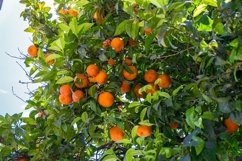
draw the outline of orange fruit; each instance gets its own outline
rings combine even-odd
[[[60,88],[60,94],[66,96],[71,95],[72,92],[71,87],[70,85],[66,84],[64,86],[63,84]]]
[[[161,88],[165,88],[163,89],[168,88],[169,88],[171,84],[171,80],[169,76],[170,75],[164,74],[162,74],[158,76],[158,79],[160,79],[159,83],[158,81],[158,86]]]
[[[102,70],[101,70],[95,78],[95,80],[98,84],[102,84],[101,85],[106,83],[108,78],[108,76],[106,72]]]
[[[132,65],[132,60],[129,58],[125,58],[124,61],[125,64],[129,66]]]
[[[28,54],[32,57],[37,57],[38,52],[38,48],[34,45],[30,45],[28,48]]]
[[[71,95],[61,95],[63,94],[59,95],[59,99],[60,103],[64,105],[68,105],[72,103],[72,99]]]
[[[116,61],[114,59],[110,58],[109,60],[108,58],[108,64],[112,66],[116,64]]]
[[[111,45],[112,49],[117,53],[124,49],[124,42],[122,38],[118,37],[117,37],[113,39],[112,38]]]
[[[125,134],[123,130],[117,126],[113,126],[115,127],[112,127],[109,131],[110,136],[112,141],[119,141],[123,139],[124,138],[124,134]]]
[[[126,81],[122,81],[122,83],[120,87],[121,94],[122,93],[126,93],[130,91],[130,84]]]
[[[140,95],[139,90],[141,88],[141,84],[139,83],[137,84],[136,84],[133,90],[136,97],[139,98],[143,98],[144,96],[144,95],[142,92]]]
[[[96,78],[94,77],[88,77],[89,82],[95,83],[96,82]]]
[[[145,28],[144,31],[147,36],[151,34],[152,33],[152,29],[150,28]]]
[[[88,76],[95,77],[96,77],[99,72],[99,67],[98,66],[94,64],[90,64],[87,68],[86,71],[88,75]]]
[[[40,118],[43,116],[43,112],[41,110],[39,113],[38,111],[37,117]]]
[[[27,161],[27,159],[25,158],[21,158],[16,161]]]
[[[234,121],[233,123],[232,119],[228,118],[224,120],[224,125],[225,125],[227,129],[225,130],[230,134],[231,134],[235,132],[236,132],[239,127],[239,125],[237,125]]]
[[[98,99],[98,103],[103,107],[108,108],[112,106],[114,102],[114,97],[112,93],[108,92],[101,92],[103,93],[99,94]]]
[[[103,24],[104,20],[103,14],[101,10],[102,9],[97,9],[94,14],[93,17],[93,18],[96,22],[98,24]]]
[[[151,83],[155,82],[156,78],[157,80],[158,75],[156,71],[152,69],[151,69],[147,71],[146,71],[144,75],[144,80],[149,83]]]
[[[139,127],[138,125],[137,131],[137,135],[140,137],[147,137],[151,135],[152,134],[152,130],[151,126],[141,125]]]
[[[73,102],[79,102],[80,100],[80,99],[84,98],[84,94],[83,91],[79,90],[76,90],[76,91],[72,93],[72,98]]]
[[[169,125],[171,129],[177,129],[179,125],[178,122],[174,121],[175,122],[171,122]]]
[[[50,65],[54,64],[55,62],[55,60],[53,59],[48,61],[47,59],[51,54],[52,53],[49,53],[45,54],[45,62]]]
[[[63,14],[64,15],[68,14],[68,10],[64,9],[60,9],[58,12],[59,14]]]
[[[106,48],[111,45],[111,40],[109,39],[105,39],[107,40],[103,41],[102,46],[104,48]]]
[[[135,66],[128,66],[128,68],[134,73],[130,73],[124,69],[122,73],[124,78],[127,80],[131,80],[130,81],[135,79],[137,77],[138,73],[138,71]]]
[[[86,75],[78,73],[77,72],[75,79],[74,78],[75,86],[79,88],[84,88],[88,87],[89,83],[88,78],[87,79]]]
[[[137,43],[137,41],[132,39],[129,39],[128,41],[128,45],[131,47],[135,46]]]
[[[154,83],[149,83],[150,86],[151,84],[151,88],[147,88],[146,91],[146,93],[150,93],[151,95],[156,91],[158,90],[158,86],[153,84]]]
[[[77,17],[78,15],[78,11],[77,11],[73,9],[70,9],[66,12],[68,12],[68,14],[74,17]]]

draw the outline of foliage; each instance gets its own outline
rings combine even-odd
[[[227,133],[223,121],[229,117],[238,125],[242,125],[242,15],[242,5],[240,0],[195,0],[191,1],[181,0],[91,0],[55,0],[56,16],[52,15],[45,3],[38,0],[20,0],[26,7],[21,16],[29,22],[29,27],[24,31],[32,33],[32,41],[38,48],[38,57],[25,56],[25,66],[30,68],[29,77],[33,83],[41,83],[41,86],[34,91],[27,103],[26,109],[32,109],[28,117],[21,117],[21,114],[0,116],[0,156],[5,160],[16,157],[16,152],[27,154],[33,160],[100,160],[104,161],[111,160],[141,161],[156,160],[203,161],[219,160],[228,161],[234,160],[242,154],[242,145],[241,128],[232,134]],[[78,89],[75,85],[75,78],[77,73],[86,73],[86,67],[91,64],[97,64],[101,70],[108,72],[108,81],[104,84],[90,83],[89,87],[82,89],[86,95],[80,102],[62,106],[58,98],[61,85],[69,83],[74,91]],[[171,77],[172,83],[171,88],[159,89],[153,93],[146,94],[150,86],[144,80],[143,75],[149,69],[153,69],[160,74],[166,73]],[[124,69],[131,74],[135,73],[122,61],[127,57],[132,59],[132,64],[138,69],[138,75],[134,80],[128,81],[132,89],[124,95],[119,88],[124,79],[121,73]],[[115,102],[110,108],[104,108],[99,105],[97,99],[99,94],[104,91],[112,92],[115,98]],[[104,40],[120,37],[125,41],[124,49],[116,53],[110,46],[102,47]],[[109,129],[114,126],[118,126],[126,133],[123,140],[115,142],[110,139]],[[145,125],[152,126],[152,135],[148,137],[138,137],[136,133],[139,125]],[[139,92],[145,94],[144,98],[137,98],[133,90],[137,83],[143,84]],[[115,65],[110,65],[106,62],[111,58],[116,61]],[[178,128],[171,128],[170,123],[178,122]],[[52,53],[47,62],[44,56],[48,53]],[[79,15],[71,14],[70,9],[77,11]],[[148,28],[152,29],[150,33],[144,32]],[[131,40],[136,42],[132,45],[128,45]],[[47,64],[50,60],[54,60],[53,64]],[[156,79],[155,84],[159,83],[160,79]],[[59,12],[62,8],[63,12]]]

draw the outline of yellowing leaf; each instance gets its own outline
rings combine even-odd
[[[193,17],[195,17],[199,15],[204,11],[206,10],[207,5],[205,4],[201,4],[194,10],[193,15]]]

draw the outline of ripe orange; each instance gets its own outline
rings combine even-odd
[[[147,71],[146,71],[144,75],[144,80],[149,83],[151,83],[155,82],[156,78],[157,80],[158,75],[156,71],[152,69],[151,69]]]
[[[122,93],[126,93],[130,91],[130,84],[126,81],[122,81],[122,83],[120,87],[121,94]]]
[[[112,127],[109,131],[110,136],[112,141],[119,141],[123,139],[124,138],[124,134],[125,134],[123,130],[117,126],[113,126],[115,127]]]
[[[38,51],[38,50],[37,46],[33,45],[30,45],[28,48],[28,54],[32,57],[37,57]]]
[[[152,29],[150,28],[145,28],[144,31],[146,35],[150,35],[152,31]]]
[[[103,41],[102,46],[104,49],[111,45],[111,40],[109,39],[105,39],[107,40]]]
[[[95,80],[98,84],[102,84],[101,85],[106,83],[108,78],[108,76],[106,72],[102,70],[101,70],[95,78]]]
[[[158,90],[158,86],[153,84],[154,83],[149,83],[150,86],[151,84],[151,89],[149,88],[146,89],[146,93],[150,93],[151,95],[156,91]]]
[[[179,125],[178,122],[174,121],[169,124],[169,125],[171,129],[177,129]]]
[[[21,158],[16,161],[27,161],[27,159],[25,158]]]
[[[103,107],[108,108],[112,106],[114,102],[114,97],[112,93],[108,92],[101,92],[103,93],[99,94],[98,99],[98,103]]]
[[[88,78],[83,74],[77,73],[75,79],[74,80],[76,87],[80,88],[84,88],[88,87],[89,83]]]
[[[129,66],[132,65],[132,60],[129,58],[125,58],[124,61],[125,64]]]
[[[136,84],[133,90],[136,97],[139,98],[143,98],[144,96],[144,95],[142,92],[140,95],[139,90],[141,88],[141,84],[139,83],[137,84]]]
[[[63,14],[64,15],[68,14],[68,10],[64,9],[60,9],[58,12],[59,14]]]
[[[71,95],[61,95],[63,94],[59,95],[59,99],[60,103],[64,105],[68,105],[72,103],[72,99]]]
[[[124,69],[122,73],[125,79],[128,80],[133,80],[137,77],[138,73],[138,71],[135,66],[128,66],[128,68],[134,73],[130,73]]]
[[[117,53],[124,49],[124,42],[122,38],[118,37],[117,37],[113,39],[112,38],[111,45],[112,49]]]
[[[84,95],[83,91],[79,90],[76,90],[76,91],[72,93],[72,98],[73,102],[79,102],[83,97],[84,99]]]
[[[231,134],[235,132],[236,132],[239,127],[239,125],[238,125],[229,118],[228,118],[224,120],[224,125],[225,125],[227,129],[225,130],[230,134]]]
[[[46,55],[45,53],[45,62],[50,65],[54,64],[55,62],[54,58],[53,60],[49,60],[48,62],[47,58],[51,55],[51,53],[47,53]]]
[[[97,9],[94,14],[93,17],[93,18],[96,22],[98,24],[103,24],[104,20],[103,14],[101,10],[102,9]]]
[[[89,82],[94,83],[96,82],[96,77],[88,77]]]
[[[94,64],[90,64],[87,68],[86,71],[88,75],[88,76],[95,77],[96,77],[99,72],[99,67],[98,66]]]
[[[137,41],[132,39],[130,39],[128,40],[128,44],[130,47],[134,47],[137,43]]]
[[[151,135],[152,134],[152,130],[151,126],[141,125],[139,127],[138,125],[137,131],[137,135],[140,137],[147,137]]]
[[[70,94],[72,93],[71,86],[67,84],[66,84],[64,86],[63,84],[60,88],[60,94],[64,96],[72,95]]]
[[[78,15],[78,11],[77,11],[73,9],[69,9],[68,12],[68,14],[74,17],[77,17]]]
[[[109,60],[108,58],[108,64],[112,66],[116,64],[116,61],[114,59],[110,58]]]
[[[171,84],[171,80],[169,76],[170,75],[164,74],[162,74],[158,76],[158,80],[159,78],[160,80],[158,84],[158,86],[161,88],[165,88],[163,89],[168,88],[169,88]]]

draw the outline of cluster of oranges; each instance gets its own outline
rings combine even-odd
[[[73,91],[70,85],[66,84],[61,86],[59,91],[60,93],[59,97],[59,101],[64,105],[68,105],[72,103],[73,102],[78,102],[83,98],[84,98],[85,95],[83,91],[79,90]]]
[[[121,128],[117,126],[113,126],[111,129],[110,127],[109,134],[112,141],[119,141],[123,139],[125,134],[125,133]],[[136,135],[140,137],[147,137],[151,135],[152,133],[152,128],[151,126],[141,125],[139,126],[138,126],[136,131]]]

